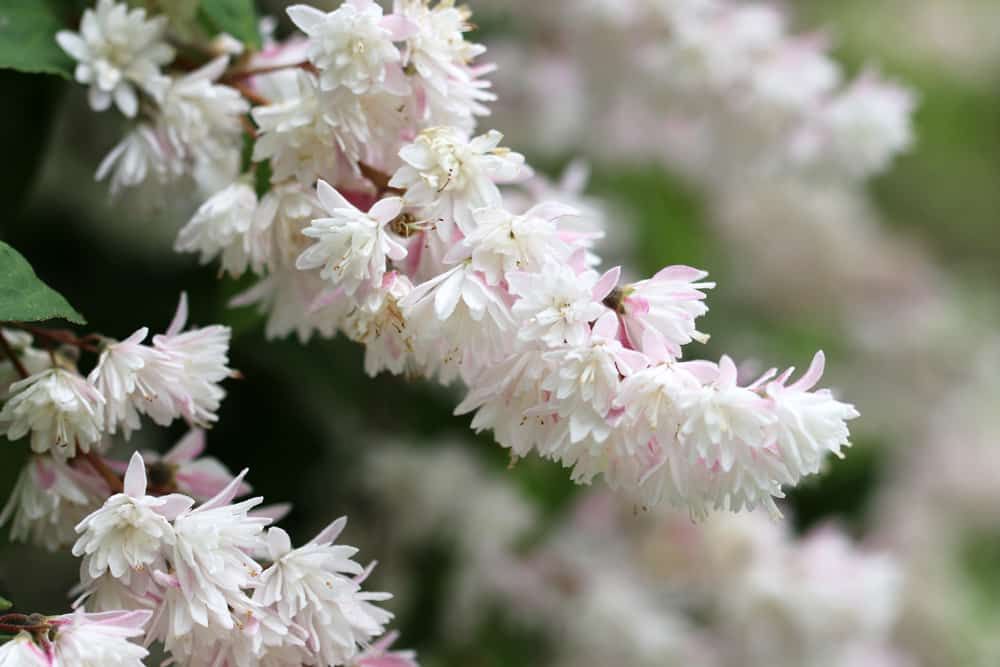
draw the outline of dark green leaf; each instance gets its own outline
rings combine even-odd
[[[24,257],[6,243],[0,242],[0,321],[17,321],[28,322],[62,318],[78,324],[86,324],[85,320],[63,297],[40,280]]]
[[[260,46],[257,18],[253,0],[202,0],[200,11],[205,23],[215,32],[220,33],[224,32],[254,47]]]
[[[58,45],[55,40],[56,32],[68,26],[56,8],[59,4],[45,0],[14,0],[0,4],[0,68],[8,68],[33,73],[48,73],[70,78],[73,70],[72,60]]]

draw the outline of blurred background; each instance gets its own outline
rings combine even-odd
[[[225,304],[242,286],[171,250],[176,232],[197,204],[176,192],[129,192],[113,200],[92,173],[122,132],[113,117],[89,112],[82,88],[54,78],[0,71],[6,104],[0,106],[2,237],[21,254],[103,334],[123,338],[139,326],[166,327],[181,289],[189,292],[194,323],[233,326],[232,364],[246,379],[229,383],[218,426],[208,434],[209,452],[237,471],[248,466],[255,492],[295,507],[283,525],[301,542],[342,513],[351,516],[345,541],[361,546],[361,560],[379,560],[372,587],[391,591],[402,645],[416,648],[425,667],[536,665],[815,665],[828,646],[863,642],[837,665],[1000,665],[1000,338],[997,334],[1000,255],[1000,5],[993,0],[809,0],[786,5],[794,32],[822,31],[849,76],[871,65],[915,92],[914,146],[877,179],[848,187],[821,182],[759,181],[739,169],[722,179],[709,177],[674,151],[644,146],[597,121],[602,99],[630,100],[626,81],[604,90],[598,66],[628,51],[627,32],[608,29],[588,45],[567,44],[558,24],[576,19],[561,3],[472,2],[479,40],[501,67],[494,79],[499,101],[493,118],[480,123],[503,130],[509,144],[552,181],[590,169],[584,192],[609,218],[606,258],[644,276],[674,262],[705,268],[720,285],[709,295],[708,344],[690,346],[699,357],[716,359],[725,351],[755,367],[807,365],[816,348],[827,352],[827,383],[862,412],[848,456],[788,496],[782,525],[757,516],[723,517],[700,525],[664,510],[619,507],[598,488],[574,487],[558,464],[531,459],[513,465],[488,434],[472,436],[467,417],[452,417],[456,391],[405,378],[364,376],[362,348],[346,340],[266,341],[260,316]],[[77,565],[71,556],[7,543],[0,548],[0,588],[24,606],[55,612],[65,608]],[[132,439],[139,448],[166,449],[184,432],[149,428]],[[5,446],[0,457],[0,489],[10,489],[24,452]],[[260,2],[260,13],[278,15],[282,2]]]

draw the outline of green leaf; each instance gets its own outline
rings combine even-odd
[[[86,320],[67,302],[65,298],[42,282],[22,255],[5,243],[0,242],[0,321],[13,321],[28,322],[62,318],[77,324],[85,324]]]
[[[214,32],[220,33],[225,32],[253,47],[260,47],[260,40],[257,23],[257,17],[253,0],[202,0],[200,11],[204,21]]]
[[[56,4],[48,0],[15,0],[11,2],[0,3],[0,68],[9,68],[25,72],[54,74],[67,78],[72,78],[73,61],[55,42],[55,33],[69,25],[56,9]]]
[[[5,611],[10,609],[14,606],[12,602],[0,596],[0,611]]]

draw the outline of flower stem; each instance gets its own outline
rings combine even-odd
[[[19,356],[14,351],[10,345],[2,331],[0,331],[0,347],[5,355],[10,361],[22,378],[26,378],[30,376],[30,374],[25,367]]]
[[[122,493],[124,489],[122,479],[94,452],[84,452],[80,451],[77,455],[89,464],[105,481],[113,493]]]

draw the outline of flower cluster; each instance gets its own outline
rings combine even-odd
[[[459,378],[469,390],[456,412],[475,412],[474,429],[491,429],[516,458],[533,451],[573,468],[573,478],[584,483],[601,474],[612,486],[652,504],[664,498],[700,516],[713,509],[770,508],[785,486],[818,471],[824,456],[849,444],[846,421],[858,415],[851,406],[813,388],[822,374],[823,358],[818,354],[805,378],[790,384],[791,371],[741,383],[731,359],[716,363],[681,361],[684,345],[707,340],[696,321],[705,311],[705,272],[682,266],[667,267],[651,278],[623,283],[619,267],[600,272],[595,247],[603,228],[563,201],[510,195],[532,175],[523,156],[502,146],[499,131],[475,132],[475,121],[492,97],[482,76],[492,68],[474,63],[484,48],[466,41],[469,12],[446,1],[399,0],[388,14],[373,0],[350,0],[329,13],[297,4],[287,11],[300,33],[245,57],[231,70],[222,57],[174,80],[148,119],[172,156],[188,158],[194,178],[211,194],[177,236],[177,250],[198,253],[203,263],[220,257],[223,270],[237,277],[250,269],[261,280],[233,303],[259,305],[268,315],[268,335],[345,335],[366,345],[366,371],[419,374],[448,384]],[[199,179],[201,164],[229,151],[223,162],[235,164],[241,116],[253,145],[251,166],[227,179]],[[130,407],[119,419],[127,431],[135,411]],[[216,152],[218,140],[229,137],[231,146]]]
[[[829,40],[820,34],[793,35],[787,9],[780,3],[743,3],[732,0],[679,0],[669,2],[571,0],[558,8],[547,3],[515,2],[512,18],[542,25],[557,36],[535,52],[512,48],[504,63],[519,76],[501,83],[507,93],[518,91],[527,96],[533,118],[523,120],[545,141],[560,140],[553,148],[575,147],[580,139],[608,155],[637,153],[667,162],[707,181],[747,178],[747,164],[756,169],[752,177],[815,178],[837,181],[859,181],[881,172],[912,142],[911,114],[915,103],[913,94],[869,69],[850,81],[839,63],[829,55]],[[563,98],[586,97],[582,113],[558,113]],[[516,65],[525,57],[547,65],[526,69]],[[564,20],[569,11],[575,20]]]
[[[219,325],[185,330],[188,306],[183,295],[172,324],[148,343],[145,327],[123,341],[23,325],[34,336],[10,329],[0,330],[5,351],[4,378],[10,369],[24,378],[4,385],[6,399],[0,418],[7,439],[15,440],[29,433],[33,451],[0,518],[0,524],[10,523],[13,540],[29,540],[53,550],[72,543],[72,554],[82,558],[76,612],[61,617],[15,614],[0,617],[0,629],[16,633],[16,638],[0,647],[0,664],[97,667],[141,665],[147,649],[128,640],[141,637],[146,646],[159,641],[177,665],[222,667],[326,667],[395,664],[416,667],[411,652],[390,653],[391,635],[381,638],[392,615],[376,605],[391,596],[361,590],[369,571],[352,559],[357,549],[333,544],[347,521],[337,520],[306,545],[293,549],[288,533],[268,525],[285,514],[287,507],[258,508],[260,497],[236,501],[250,492],[243,473],[234,476],[218,460],[200,457],[206,445],[203,427],[214,423],[224,392],[219,383],[234,372],[228,367],[229,329]],[[165,455],[134,453],[128,464],[103,457],[115,432],[127,436],[140,427],[143,414],[162,426],[180,418],[193,428]],[[86,379],[76,370],[75,359],[81,350],[99,356]],[[36,339],[49,347],[47,355],[32,346]]]
[[[81,558],[81,600],[90,610],[125,609],[147,610],[152,615],[145,635],[147,642],[160,641],[175,660],[186,665],[286,665],[352,665],[373,638],[380,636],[392,615],[373,604],[391,596],[362,590],[361,585],[370,570],[351,560],[357,549],[333,544],[347,521],[340,518],[303,547],[292,548],[288,534],[276,527],[265,529],[272,520],[268,511],[252,511],[263,501],[259,497],[233,502],[245,490],[240,473],[215,495],[197,505],[194,497],[179,493],[155,494],[147,479],[147,464],[137,452],[128,465],[122,492],[113,495],[75,527],[79,537],[72,552]]]
[[[535,523],[510,520],[535,509],[509,476],[483,469],[469,448],[426,446],[382,446],[374,442],[367,475],[378,486],[380,503],[399,524],[390,539],[407,539],[408,530],[451,540],[461,557],[446,586],[447,608],[456,612],[445,620],[446,628],[463,627],[473,636],[479,623],[493,622],[472,612],[501,606],[517,624],[553,638],[550,664],[595,667],[620,664],[639,667],[683,664],[701,667],[779,667],[822,666],[904,667],[911,664],[897,634],[904,620],[904,578],[899,557],[860,546],[835,525],[821,525],[800,536],[760,511],[743,515],[717,514],[693,524],[686,514],[661,507],[636,515],[633,505],[598,489],[580,494],[544,537],[533,533]],[[442,489],[481,489],[468,503],[449,503]],[[404,582],[414,575],[405,563],[395,576]]]

